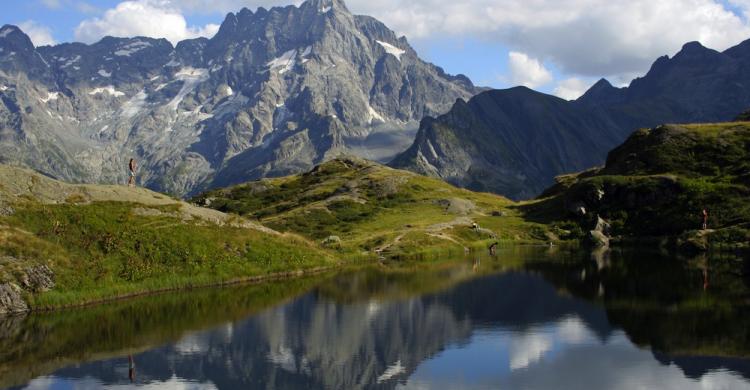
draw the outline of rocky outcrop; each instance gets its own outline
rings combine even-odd
[[[257,178],[301,172],[344,152],[384,162],[409,146],[421,118],[446,112],[457,99],[468,99],[478,91],[466,77],[448,75],[441,69],[420,59],[407,41],[373,18],[351,14],[342,0],[309,0],[299,5],[229,13],[215,37],[182,41],[174,47],[164,39],[107,37],[92,45],[72,43],[36,48],[18,27],[7,25],[0,29],[0,162],[22,164],[68,182],[124,183],[128,158],[135,157],[140,163],[138,183],[162,192],[184,195],[215,186],[224,186]]]
[[[0,315],[20,313],[28,311],[28,306],[23,298],[20,287],[13,283],[4,283],[0,285]]]
[[[598,245],[606,245],[606,227],[598,216],[609,222],[614,235],[626,240],[646,238],[653,242],[659,240],[692,250],[703,251],[714,245],[733,247],[746,247],[750,236],[750,210],[746,207],[750,189],[750,182],[746,181],[750,156],[750,127],[747,123],[727,122],[701,125],[667,125],[635,132],[626,142],[611,151],[604,167],[573,175],[559,177],[557,185],[544,192],[543,199],[523,207],[531,215],[547,222],[560,221],[577,224],[584,233],[596,226],[586,237]],[[703,224],[703,210],[708,212],[708,224],[714,230],[696,231]]]
[[[0,315],[12,314],[25,312],[30,309],[24,298],[24,293],[38,293],[50,290],[55,286],[55,276],[53,271],[45,264],[30,264],[26,261],[6,256],[0,259],[0,275],[7,281],[0,284]]]
[[[53,271],[46,265],[33,265],[25,268],[19,277],[20,285],[27,291],[35,293],[47,291],[55,286],[54,275]]]

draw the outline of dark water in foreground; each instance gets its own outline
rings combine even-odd
[[[0,387],[39,389],[74,389],[143,387],[165,389],[381,389],[624,389],[647,388],[686,389],[750,389],[750,293],[746,263],[740,257],[682,258],[641,253],[614,254],[610,257],[552,252],[546,249],[514,248],[501,251],[497,257],[415,265],[392,264],[273,284],[172,294],[47,315],[0,319]],[[131,373],[129,355],[136,366]]]

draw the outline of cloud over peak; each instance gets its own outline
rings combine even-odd
[[[525,87],[534,88],[545,85],[553,80],[553,75],[537,60],[524,53],[512,51],[508,55],[508,62],[510,74],[510,80],[513,84],[527,86]]]
[[[83,20],[75,30],[75,36],[77,40],[90,43],[97,41],[105,36],[127,37],[136,36],[143,36],[157,38],[165,38],[174,44],[182,40],[203,36],[211,37],[218,31],[219,25],[215,24],[209,24],[200,27],[190,26],[178,8],[174,7],[171,2],[164,0],[134,0],[120,2],[116,7],[108,10],[100,17]]]
[[[48,45],[54,45],[56,42],[49,27],[42,25],[32,20],[28,20],[21,23],[17,26],[28,35],[32,42],[36,47]]]

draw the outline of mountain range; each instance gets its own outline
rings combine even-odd
[[[688,43],[672,58],[665,56],[658,59],[644,77],[633,80],[628,87],[616,88],[603,78],[576,101],[567,101],[521,87],[483,92],[468,101],[458,100],[448,113],[436,118],[428,117],[422,121],[414,144],[392,162],[392,166],[442,178],[457,185],[474,190],[496,192],[514,199],[532,198],[554,183],[555,175],[584,170],[603,163],[608,151],[621,143],[635,130],[667,123],[719,122],[731,120],[750,106],[750,40],[722,52],[709,49],[696,42]]]
[[[26,165],[55,178],[76,182],[123,183],[129,158],[140,161],[142,184],[150,188],[182,196],[211,187],[222,186],[258,178],[299,172],[344,153],[384,162],[409,146],[423,116],[445,113],[457,99],[468,99],[479,91],[466,76],[450,76],[440,68],[421,60],[407,42],[374,18],[351,14],[342,0],[309,0],[300,5],[229,13],[214,37],[185,40],[174,46],[164,39],[107,37],[94,44],[71,43],[35,48],[28,36],[17,27],[6,25],[0,31],[0,162]]]
[[[555,176],[603,164],[607,152],[625,140],[634,130],[670,122],[708,122],[730,120],[750,106],[750,40],[721,53],[690,42],[673,57],[660,57],[644,77],[633,80],[629,87],[617,88],[602,78],[577,100],[569,101],[521,87],[499,90],[476,87],[465,75],[453,76],[420,59],[408,42],[373,17],[353,15],[342,0],[309,0],[299,5],[228,13],[215,37],[185,40],[174,46],[164,39],[106,37],[94,44],[70,43],[36,48],[19,27],[7,25],[0,28],[0,162],[27,166],[55,178],[72,182],[124,183],[128,159],[138,159],[140,185],[182,197],[259,178],[296,174],[342,155],[353,155],[439,178],[468,189],[498,193],[513,199],[532,198],[554,183]]]

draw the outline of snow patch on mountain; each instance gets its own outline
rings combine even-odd
[[[16,30],[12,27],[9,26],[1,30],[0,31],[0,38],[5,38],[12,32]]]
[[[182,69],[175,74],[175,79],[179,81],[183,81],[183,86],[176,96],[167,104],[167,107],[175,111],[176,111],[179,105],[186,96],[191,92],[200,84],[208,80],[210,76],[209,74],[209,70],[204,68],[197,68],[187,67]]]
[[[81,59],[81,56],[80,55],[76,55],[76,56],[68,60],[65,58],[62,58],[59,60],[63,61],[67,60],[67,61],[60,67],[65,68],[77,62]]]
[[[387,121],[376,111],[370,106],[368,104],[368,123],[372,125],[375,121],[383,123]]]
[[[99,87],[94,89],[87,94],[91,95],[95,95],[98,94],[107,93],[112,96],[116,97],[125,96],[125,93],[116,90],[114,86],[111,85],[103,87]]]
[[[148,97],[144,90],[142,90],[122,106],[121,115],[125,118],[131,118],[137,115],[146,107],[146,101]]]
[[[100,69],[97,73],[101,76],[107,78],[111,77],[112,73],[110,72],[105,71],[104,69]]]
[[[151,46],[151,43],[143,41],[135,41],[122,46],[119,50],[114,52],[114,55],[119,56],[128,56],[146,48]]]
[[[293,68],[296,63],[297,49],[293,49],[286,52],[281,56],[267,63],[267,65],[271,70],[275,70],[281,68],[278,72],[279,74],[283,74],[293,69]]]
[[[46,103],[50,101],[57,100],[59,97],[59,92],[48,92],[47,96],[39,98],[39,101],[43,102],[41,103]]]
[[[402,55],[407,52],[391,44],[378,40],[376,40],[377,43],[382,46],[387,53],[393,55],[400,61],[401,59],[401,55]]]

